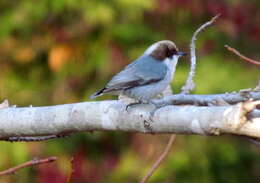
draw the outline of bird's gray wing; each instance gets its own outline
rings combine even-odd
[[[107,92],[119,90],[123,90],[131,88],[138,86],[145,85],[160,81],[160,80],[164,79],[165,76],[167,72],[167,66],[161,62],[156,60],[152,57],[148,56],[142,56],[126,67],[112,78],[105,87],[103,92],[105,93]]]

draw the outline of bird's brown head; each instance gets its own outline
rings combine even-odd
[[[171,58],[175,55],[182,56],[187,54],[183,52],[179,52],[178,49],[175,44],[171,41],[167,40],[163,40],[155,43],[148,48],[145,52],[145,54],[149,55],[158,60],[163,61],[167,58],[173,59]]]

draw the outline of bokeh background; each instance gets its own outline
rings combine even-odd
[[[21,106],[39,106],[88,101],[88,96],[101,87],[119,70],[141,54],[151,44],[158,40],[169,39],[174,41],[182,51],[189,51],[189,42],[194,31],[202,24],[218,13],[223,14],[215,26],[208,29],[200,35],[197,44],[198,64],[196,78],[197,87],[194,93],[207,94],[229,92],[256,86],[257,82],[260,77],[259,67],[243,62],[236,56],[226,50],[223,46],[227,44],[236,48],[251,58],[260,59],[260,0],[247,1],[243,0],[97,0],[0,0],[0,100],[8,99],[11,104]],[[58,156],[59,160],[55,163],[47,164],[21,170],[15,175],[0,177],[0,182],[12,183],[16,182],[29,183],[33,182],[42,183],[57,183],[64,182],[71,173],[71,182],[80,183],[86,182],[97,183],[101,182],[110,183],[121,182],[125,183],[136,182],[141,179],[166,145],[168,139],[168,135],[148,135],[120,132],[95,132],[76,134],[69,138],[59,139],[44,142],[22,143],[0,142],[0,169],[2,170],[37,157]],[[260,182],[260,148],[244,139],[235,137],[215,137],[185,136],[179,135],[169,157],[151,179],[150,183],[177,183],[192,182],[204,183],[235,182]],[[179,92],[186,79],[189,68],[189,57],[185,57],[180,63],[172,86],[175,93]],[[104,96],[97,100],[116,99],[111,96]]]

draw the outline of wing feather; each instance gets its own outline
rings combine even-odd
[[[142,56],[126,67],[112,78],[105,87],[104,93],[112,91],[129,89],[137,86],[150,84],[162,80],[165,76],[167,72],[167,66],[160,61],[155,60],[153,57],[149,56]]]

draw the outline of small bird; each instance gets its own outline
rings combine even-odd
[[[149,104],[151,100],[164,91],[169,84],[173,78],[176,66],[180,57],[187,54],[184,52],[180,52],[176,46],[172,41],[166,40],[162,40],[164,41],[159,41],[153,44],[137,59],[130,64],[126,66],[123,70],[115,75],[105,86],[105,87],[90,96],[90,100],[104,94],[119,95],[125,95],[138,101],[137,103],[144,104]]]

